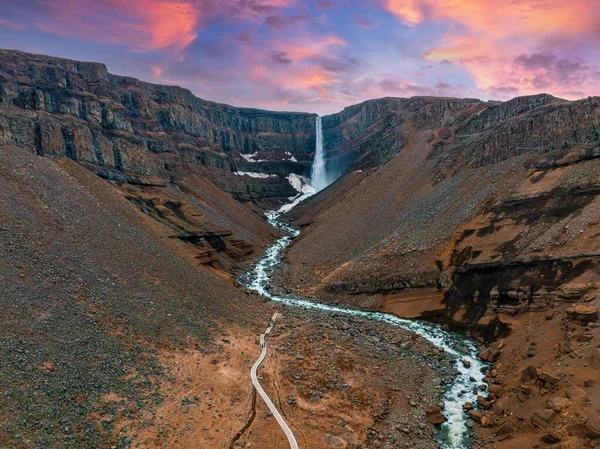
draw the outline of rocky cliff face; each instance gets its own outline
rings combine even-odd
[[[473,323],[500,310],[527,310],[533,298],[558,291],[562,285],[578,278],[598,249],[596,233],[591,231],[598,217],[593,205],[600,199],[599,185],[594,175],[598,162],[600,97],[571,102],[544,95],[517,98],[504,103],[462,99],[413,98],[372,100],[323,119],[330,161],[343,160],[348,175],[295,212],[298,224],[307,228],[289,251],[286,282],[296,282],[302,294],[335,295],[343,294],[360,295],[397,294],[407,289],[426,288],[450,289],[445,300],[457,317]],[[530,280],[545,274],[545,281],[531,284]],[[494,286],[498,292],[491,300],[489,293]],[[549,307],[538,301],[534,307]]]
[[[323,118],[325,142],[330,168],[343,174],[351,170],[370,168],[385,162],[415,140],[415,135],[428,131],[423,148],[436,163],[435,177],[437,181],[451,175],[462,167],[480,167],[493,164],[514,156],[529,153],[544,153],[556,148],[563,148],[600,138],[600,99],[592,97],[574,102],[569,102],[544,94],[532,96],[521,97],[505,102],[484,102],[474,99],[448,99],[428,97],[414,97],[409,99],[387,98],[372,100],[346,108],[341,112]]]
[[[0,145],[13,144],[35,150],[40,155],[61,156],[136,175],[153,176],[168,182],[179,181],[190,172],[198,171],[226,191],[243,200],[285,197],[296,194],[284,177],[290,173],[306,174],[313,158],[315,134],[315,114],[272,112],[253,109],[237,108],[200,99],[181,87],[153,85],[131,78],[109,74],[103,64],[81,62],[4,50],[0,54]],[[277,176],[261,178],[233,174],[237,172],[258,172]]]

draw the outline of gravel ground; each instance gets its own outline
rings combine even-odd
[[[127,447],[130,438],[115,439],[111,423],[118,410],[105,408],[101,399],[107,395],[121,397],[119,414],[134,415],[161,403],[155,383],[164,371],[153,356],[162,347],[192,346],[204,352],[213,351],[212,335],[217,327],[216,321],[246,324],[263,311],[262,301],[255,304],[249,315],[241,307],[246,298],[217,277],[193,267],[172,253],[141,225],[136,211],[111,186],[75,164],[63,161],[78,180],[66,173],[55,160],[40,158],[24,150],[4,148],[0,150],[0,286],[1,295],[0,334],[0,360],[2,364],[0,383],[0,439],[4,448]]]

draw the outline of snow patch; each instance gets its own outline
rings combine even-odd
[[[287,178],[290,183],[294,189],[301,193],[309,193],[313,194],[316,193],[316,189],[315,189],[309,184],[307,179],[292,172]]]
[[[294,207],[311,196],[318,192],[307,182],[306,178],[300,176],[296,174],[292,173],[287,178],[293,188],[299,192],[298,196],[289,198],[292,202],[288,204],[282,206],[278,211],[280,213],[285,213],[290,211]]]
[[[285,155],[289,156],[288,160],[294,162],[298,162],[296,158],[292,155],[292,153],[286,151]]]
[[[269,174],[253,172],[244,172],[238,171],[233,173],[236,175],[241,176],[249,176],[255,178],[264,178],[277,177],[277,175],[273,174]]]
[[[244,154],[240,153],[241,156],[248,162],[254,163],[257,162],[263,162],[267,160],[257,160],[253,159],[258,155],[258,151],[254,153],[248,154]]]

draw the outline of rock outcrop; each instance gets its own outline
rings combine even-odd
[[[565,148],[595,140],[600,139],[600,99],[594,97],[574,102],[565,101],[546,94],[520,97],[506,102],[485,102],[475,99],[461,99],[428,97],[398,98],[382,98],[347,107],[342,112],[323,117],[324,134],[330,168],[343,174],[351,170],[370,168],[385,162],[411,142],[420,131],[430,131],[422,145],[430,152],[429,158],[436,160],[435,179],[439,181],[462,167],[481,167],[494,164],[515,156],[528,153],[544,153],[557,148]]]

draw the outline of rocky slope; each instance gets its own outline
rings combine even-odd
[[[480,440],[478,447],[518,448],[525,447],[580,448],[597,446],[599,380],[596,368],[600,338],[598,331],[600,230],[600,97],[569,102],[540,94],[497,104],[448,99],[388,99],[370,101],[323,120],[327,124],[331,158],[345,159],[348,174],[293,213],[294,222],[305,229],[287,253],[288,264],[279,276],[279,283],[307,296],[442,322],[458,330],[469,332],[491,345],[481,356],[493,364],[488,376],[491,394],[479,397],[480,410],[470,412]]]
[[[199,99],[180,87],[155,85],[127,77],[110,74],[103,64],[80,62],[7,50],[0,50],[0,145],[12,144],[35,150],[39,155],[54,156],[60,155],[99,166],[99,173],[109,176],[108,168],[135,175],[155,176],[167,182],[180,181],[191,171],[197,171],[224,190],[245,201],[266,198],[284,198],[296,194],[285,177],[291,173],[306,174],[314,153],[315,127],[315,114],[276,112],[239,108]],[[255,172],[276,175],[262,178],[233,174]]]
[[[557,167],[567,164],[580,167],[587,175],[579,177],[571,176],[556,193],[578,198],[563,215],[573,215],[595,197],[593,175],[588,173],[595,163],[600,115],[600,99],[594,98],[569,103],[546,95],[520,98],[497,104],[468,100],[422,98],[375,100],[347,109],[340,114],[323,118],[325,123],[339,123],[325,131],[329,145],[337,139],[342,143],[327,150],[332,159],[346,154],[350,173],[293,214],[300,225],[310,224],[288,254],[292,265],[312,277],[312,287],[322,291],[358,293],[392,292],[401,290],[408,284],[415,286],[448,285],[447,272],[461,266],[443,256],[456,241],[455,235],[468,221],[492,208],[499,215],[506,215],[501,206],[491,206],[495,200],[513,209],[522,204],[511,199],[518,188],[526,189],[525,184],[537,183],[538,191],[544,183],[537,182],[549,171],[558,177]],[[542,209],[530,221],[532,225],[544,227],[550,225]],[[363,152],[372,162],[350,156],[368,142],[373,143],[369,152]],[[544,203],[547,208],[560,207],[561,199]],[[534,198],[520,207],[543,206]],[[395,142],[397,146],[391,150],[385,138]],[[552,187],[542,197],[553,198]],[[567,249],[573,247],[566,242],[560,247]],[[388,163],[378,164],[374,162],[389,159]]]

